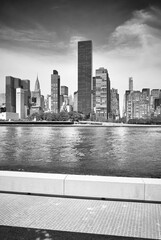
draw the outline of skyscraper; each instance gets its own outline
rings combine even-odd
[[[12,112],[16,113],[16,88],[21,88],[21,79],[12,77],[13,76],[6,76],[6,112]]]
[[[53,69],[53,74],[51,74],[51,111],[53,111],[55,113],[59,113],[60,109],[60,76],[58,75],[58,71],[54,70]]]
[[[74,92],[74,105],[73,103],[74,107],[73,105],[73,110],[77,112],[78,110],[78,91]]]
[[[33,106],[40,107],[41,107],[41,93],[39,80],[37,75],[37,77],[35,82],[35,86],[34,91],[31,92],[31,99]]]
[[[25,114],[24,99],[24,90],[21,88],[17,88],[16,91],[16,113],[20,114],[19,115],[19,119],[23,119],[25,118]]]
[[[92,41],[82,41],[78,42],[78,112],[80,112],[87,115],[88,114],[90,114],[93,107],[92,94],[91,92],[92,88]]]
[[[30,101],[31,97],[30,86],[30,80],[21,80],[21,84],[24,91],[24,100],[25,110],[25,114],[27,117],[30,113]]]
[[[133,78],[131,76],[129,79],[129,91],[133,91]]]
[[[30,115],[31,115],[36,112],[39,113],[42,111],[42,105],[41,92],[39,80],[37,75],[37,77],[35,82],[35,86],[34,91],[31,92],[31,102],[32,106],[30,110]]]
[[[66,105],[69,104],[68,91],[68,87],[66,86],[61,86],[61,94],[62,98],[61,96],[63,102],[62,103],[61,105],[61,99],[60,101],[60,105],[61,107],[64,102]]]
[[[110,92],[110,81],[107,69],[106,69],[102,67],[96,70],[95,87],[94,85],[95,90],[95,94],[96,102],[95,101],[96,107],[96,117],[107,119],[108,119],[109,114],[111,110],[111,106],[110,101],[111,103]]]
[[[113,88],[111,90],[111,110],[112,118],[117,120],[117,118],[118,120],[120,116],[119,105],[119,97],[118,90]]]

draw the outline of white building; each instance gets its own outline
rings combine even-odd
[[[25,117],[25,113],[24,98],[24,90],[21,88],[17,88],[16,91],[16,113],[20,114],[19,115],[19,119],[24,119]]]

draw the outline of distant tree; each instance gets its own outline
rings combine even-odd
[[[72,121],[79,121],[83,120],[83,114],[79,113],[75,111],[72,111],[68,113],[69,115],[69,119]]]
[[[59,113],[58,118],[59,121],[68,121],[70,117],[69,116],[68,112],[64,111],[63,111]]]

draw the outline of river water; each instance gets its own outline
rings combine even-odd
[[[28,171],[33,172],[44,172],[57,173],[78,174],[91,175],[114,176],[149,177],[161,178],[161,127],[92,127],[74,127],[70,126],[64,127],[52,126],[0,126],[0,170]]]

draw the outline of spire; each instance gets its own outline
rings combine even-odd
[[[35,84],[35,91],[40,91],[40,84],[38,79],[38,75],[37,73],[37,78]]]

